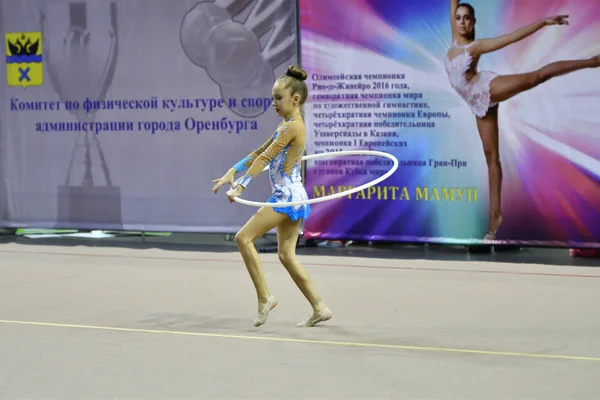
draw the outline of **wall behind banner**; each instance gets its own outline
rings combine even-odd
[[[211,193],[212,180],[221,177],[229,168],[267,140],[281,119],[271,109],[272,82],[292,63],[297,63],[296,4],[295,0],[167,0],[18,0],[0,0],[0,19],[6,62],[0,67],[3,78],[0,99],[0,220],[5,227],[53,227],[218,232],[235,232],[257,209],[228,203],[224,187],[218,195]],[[245,198],[263,201],[270,190],[268,179],[260,179],[245,194]]]
[[[445,69],[445,57],[451,42],[449,0],[391,1],[363,0],[300,0],[301,55],[303,67],[309,71],[310,96],[306,108],[307,129],[312,133],[307,153],[342,150],[369,149],[391,152],[400,160],[400,167],[393,177],[371,190],[339,200],[315,204],[305,227],[305,238],[382,240],[460,243],[481,243],[488,229],[489,200],[487,166],[474,115],[449,84]],[[502,203],[504,221],[496,235],[500,243],[564,246],[569,245],[600,246],[600,73],[600,69],[588,69],[553,79],[502,104],[499,111],[500,153],[504,176]],[[476,12],[478,38],[498,36],[555,14],[569,14],[570,26],[548,26],[527,39],[481,58],[478,69],[510,74],[532,71],[554,61],[587,58],[600,54],[600,2],[593,0],[471,0]],[[348,157],[309,162],[305,180],[311,197],[317,197],[360,185],[382,175],[392,166],[383,159],[368,157]]]

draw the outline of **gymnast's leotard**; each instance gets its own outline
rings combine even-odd
[[[246,188],[258,174],[268,165],[272,194],[267,202],[274,203],[291,202],[295,201],[308,200],[308,195],[303,185],[301,173],[302,158],[306,143],[306,130],[300,114],[293,114],[286,117],[273,134],[263,145],[243,159],[234,166],[237,173],[246,171],[245,175],[235,182]],[[274,211],[285,214],[293,221],[299,219],[306,219],[310,213],[310,204],[294,206],[273,207]]]
[[[452,48],[464,48],[463,52],[451,59],[447,56],[445,62],[445,66],[449,79],[451,85],[468,105],[474,114],[479,117],[485,116],[489,108],[498,104],[490,101],[490,83],[497,75],[496,73],[489,71],[476,72],[477,64],[473,65],[473,59],[468,49],[474,42],[463,46],[459,46],[456,41],[453,41]],[[470,68],[474,68],[476,73],[471,79],[467,80],[466,75]]]

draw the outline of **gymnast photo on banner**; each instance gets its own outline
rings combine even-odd
[[[527,91],[535,88],[553,78],[587,68],[600,68],[600,55],[579,59],[553,62],[535,70],[515,74],[501,75],[491,71],[478,71],[477,66],[481,56],[501,49],[524,39],[545,27],[555,25],[568,25],[568,15],[557,15],[542,19],[514,31],[496,37],[480,39],[476,37],[476,17],[475,8],[467,3],[459,3],[459,0],[450,0],[450,20],[452,32],[452,43],[445,60],[445,67],[450,84],[470,108],[475,117],[487,164],[490,202],[489,209],[489,229],[483,240],[495,240],[497,231],[502,223],[501,193],[503,176],[499,153],[499,135],[498,112],[499,104]]]

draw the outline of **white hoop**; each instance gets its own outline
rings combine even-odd
[[[309,155],[302,157],[302,160],[307,160],[323,158],[334,156],[353,155],[370,155],[381,156],[392,160],[394,164],[390,171],[378,178],[372,181],[352,189],[318,198],[291,202],[280,202],[276,203],[258,202],[245,200],[239,197],[234,197],[235,201],[241,204],[252,206],[260,207],[264,206],[269,207],[282,207],[298,205],[312,204],[340,198],[365,189],[375,185],[381,182],[391,176],[395,172],[399,165],[398,159],[394,156],[385,152],[369,150],[349,150],[345,151],[331,152]],[[262,171],[266,171],[270,168],[268,166]]]

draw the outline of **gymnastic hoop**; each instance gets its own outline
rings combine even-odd
[[[352,189],[318,198],[291,202],[280,202],[276,203],[262,202],[258,202],[246,200],[239,197],[234,197],[235,201],[241,204],[258,207],[281,207],[311,204],[337,199],[360,191],[375,185],[383,181],[391,176],[395,172],[399,165],[398,159],[394,156],[385,152],[370,150],[346,150],[348,151],[329,152],[303,156],[302,160],[308,160],[324,158],[335,156],[354,155],[371,155],[384,157],[393,161],[393,167],[386,174],[367,183]],[[270,168],[268,166],[262,171],[266,171]]]

